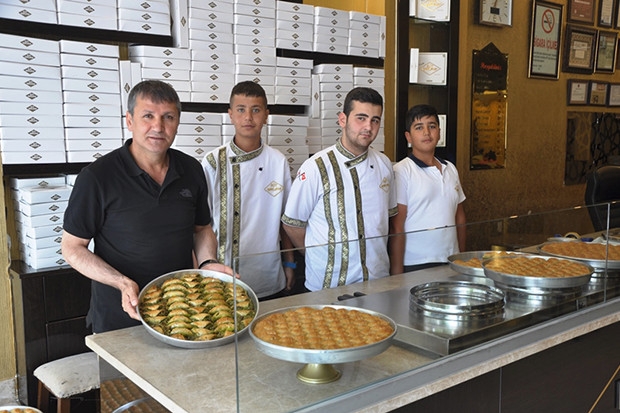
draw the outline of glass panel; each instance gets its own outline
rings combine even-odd
[[[306,408],[320,408],[330,402],[359,399],[360,391],[374,387],[388,380],[406,376],[415,370],[432,368],[466,350],[482,346],[515,332],[600,303],[620,294],[620,259],[613,256],[620,247],[620,228],[608,228],[609,217],[620,216],[620,209],[614,204],[601,204],[588,207],[578,207],[536,214],[529,214],[467,224],[467,251],[450,257],[446,263],[429,268],[333,288],[260,301],[257,321],[262,320],[267,314],[285,312],[302,305],[318,308],[340,306],[387,318],[395,324],[397,330],[386,346],[378,344],[367,345],[365,351],[354,347],[338,350],[300,350],[259,339],[249,330],[236,340],[238,412],[252,412],[268,407],[271,412],[286,412]],[[493,260],[508,261],[516,266],[521,257],[531,264],[535,258],[544,258],[545,262],[578,264],[570,271],[586,270],[584,274],[550,276],[548,267],[542,277],[514,275],[513,267],[495,269],[471,268],[463,262],[480,255],[487,266]],[[307,247],[304,256],[332,256],[336,270],[347,251],[364,250],[367,245],[378,242],[387,245],[389,237]],[[600,256],[568,259],[574,252],[545,252],[545,245],[598,245],[602,247]],[[265,258],[255,255],[236,257],[234,266],[242,280],[251,280],[251,274],[243,274]],[[331,335],[306,326],[305,335],[310,337]],[[296,271],[303,282],[304,267],[301,258]],[[417,237],[447,228],[416,231]],[[506,251],[506,256],[496,257],[490,252]],[[286,331],[295,331],[297,327],[289,326]],[[295,251],[298,257],[304,257],[301,251]],[[602,230],[597,224],[605,222]],[[264,255],[283,253],[279,251]]]

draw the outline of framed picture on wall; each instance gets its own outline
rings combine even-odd
[[[575,22],[590,24],[594,24],[595,8],[595,0],[568,0],[568,20]]]
[[[607,101],[608,106],[620,106],[620,83],[610,83],[609,85],[608,98],[608,103]]]
[[[620,83],[610,83],[609,86],[609,90],[607,93],[607,106],[620,106]]]
[[[616,8],[616,4],[617,0],[599,0],[598,15],[598,26],[605,27],[613,27],[614,23],[614,15]]]
[[[595,49],[598,31],[593,28],[568,24],[566,28],[564,43],[562,71],[568,72],[590,74],[594,72]]]
[[[537,77],[553,79],[558,79],[559,71],[559,64],[561,45],[561,39],[562,17],[563,6],[558,4],[542,1],[535,0],[533,3],[532,18],[531,23],[529,67],[528,77]]]
[[[589,81],[587,80],[583,80],[569,79],[567,82],[567,105],[587,105],[588,101]]]
[[[590,81],[589,89],[589,93],[588,104],[598,106],[603,106],[607,105],[607,98],[608,94],[609,82]]]
[[[598,35],[595,72],[601,72],[612,73],[615,71],[617,42],[618,37],[617,32],[609,31],[599,31]]]

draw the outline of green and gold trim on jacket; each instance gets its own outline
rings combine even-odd
[[[207,162],[215,169],[219,166],[219,190],[220,198],[219,213],[220,211],[218,238],[218,260],[221,262],[229,262],[225,259],[226,252],[227,240],[231,239],[231,252],[230,263],[234,258],[239,256],[240,246],[241,197],[241,192],[240,163],[251,160],[259,156],[263,152],[263,144],[256,150],[248,153],[243,151],[231,141],[230,147],[234,155],[228,158],[226,146],[220,148],[217,154],[217,162],[212,154],[207,155]],[[230,201],[232,204],[232,235],[228,238],[228,230],[227,223],[231,218],[228,213]],[[230,200],[228,194],[229,180],[232,180],[232,200]],[[231,162],[232,176],[229,178],[228,169],[228,162]]]

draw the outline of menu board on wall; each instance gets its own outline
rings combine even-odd
[[[472,109],[471,152],[470,169],[496,169],[505,167],[507,91],[507,80],[508,60],[507,55],[500,52],[493,43],[489,43],[483,50],[473,50]]]

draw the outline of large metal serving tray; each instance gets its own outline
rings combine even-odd
[[[556,241],[552,241],[541,244],[537,248],[539,253],[547,256],[551,256],[561,258],[565,258],[574,260],[579,261],[588,265],[592,267],[597,270],[605,269],[605,268],[613,270],[620,270],[620,260],[604,260],[584,258],[561,255],[548,252],[543,250],[544,246],[557,242]],[[583,242],[581,241],[565,241],[568,242]]]
[[[211,348],[227,344],[232,342],[236,339],[234,334],[227,337],[204,341],[200,341],[182,340],[167,336],[158,332],[145,322],[140,313],[138,312],[142,323],[146,329],[148,333],[157,339],[173,346],[191,349]],[[215,271],[207,270],[190,269],[171,272],[158,277],[145,286],[139,294],[139,302],[142,302],[142,298],[147,290],[152,286],[160,285],[169,278],[178,278],[186,274],[198,274],[205,278],[209,277],[232,283],[234,278],[226,274]],[[242,287],[247,293],[253,303],[256,314],[258,314],[259,306],[258,298],[249,285],[237,279],[235,280],[237,287]],[[249,326],[246,326],[235,334],[241,334],[248,330]]]
[[[580,262],[584,267],[585,274],[567,277],[543,277],[537,276],[517,275],[495,271],[487,267],[490,262],[496,260],[509,260],[517,258],[517,256],[504,256],[483,261],[483,267],[486,276],[499,283],[506,286],[523,288],[544,289],[555,290],[555,289],[579,287],[588,283],[594,270],[590,265]],[[549,260],[550,258],[566,261],[574,261],[569,259],[546,256],[532,255],[521,255],[520,258]]]
[[[478,251],[471,251],[454,254],[448,257],[448,261],[450,268],[457,272],[462,274],[483,277],[485,276],[484,271],[481,264],[482,260],[498,256],[512,254],[521,254],[520,252],[485,250]],[[474,267],[460,264],[456,261],[464,261],[466,262],[473,259],[477,259],[480,260],[480,266]]]
[[[307,306],[288,307],[272,311],[255,318],[250,326],[249,332],[259,350],[269,356],[280,360],[303,363],[328,364],[342,363],[362,360],[379,354],[386,350],[392,343],[397,331],[397,325],[392,319],[378,312],[361,308],[357,308],[339,305],[305,305]],[[285,312],[302,307],[308,307],[318,309],[329,307],[337,309],[354,310],[367,313],[381,318],[389,322],[394,331],[391,335],[384,339],[375,343],[363,346],[340,349],[305,349],[286,347],[272,344],[264,341],[255,336],[253,332],[253,328],[259,321],[272,314]]]

